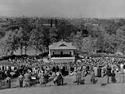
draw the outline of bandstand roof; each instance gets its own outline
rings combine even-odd
[[[71,49],[75,50],[76,48],[77,47],[73,46],[71,42],[66,42],[62,40],[63,41],[61,41],[54,43],[51,45],[49,47],[50,51],[52,49]]]

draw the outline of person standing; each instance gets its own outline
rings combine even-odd
[[[31,77],[29,73],[27,71],[24,75],[24,77],[25,85],[23,86],[28,87],[30,86],[30,79]]]
[[[97,70],[97,77],[102,77],[102,70],[100,65]]]
[[[42,85],[44,81],[44,77],[43,72],[42,70],[39,74],[39,79],[40,85]]]
[[[106,70],[107,79],[107,83],[109,83],[109,80],[111,76],[111,70],[112,70],[110,66],[108,64]]]
[[[10,87],[11,89],[11,79],[8,75],[6,79],[6,81],[9,89]]]
[[[23,80],[24,78],[22,74],[20,74],[18,78],[19,80],[19,86],[22,87],[23,87]]]
[[[114,69],[112,72],[111,81],[114,83],[116,83],[116,78],[115,75],[116,77],[115,71]]]
[[[96,70],[98,70],[97,66],[94,66],[93,69],[96,77],[97,75],[98,77],[98,71]]]
[[[59,70],[56,74],[56,75],[53,81],[55,83],[53,84],[59,85],[63,85],[63,77],[60,71]]]
[[[45,70],[43,76],[43,81],[46,87],[47,82],[48,84],[49,75],[47,70]]]
[[[120,67],[121,72],[123,72],[123,68],[124,64],[122,63],[121,62]]]
[[[97,82],[94,70],[92,70],[91,75],[91,82],[94,84]]]
[[[82,71],[78,70],[76,76],[77,85],[79,85],[81,80],[81,72]]]

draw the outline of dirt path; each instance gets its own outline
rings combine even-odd
[[[110,84],[105,86],[95,85],[78,85],[80,86],[75,85],[69,86],[70,85],[66,86],[60,86],[56,87],[58,86],[44,87],[39,87],[23,88],[18,88],[12,89],[0,90],[0,94],[124,94],[125,90],[125,84]]]

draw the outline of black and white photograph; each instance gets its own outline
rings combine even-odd
[[[124,94],[125,90],[125,0],[0,0],[0,94]]]

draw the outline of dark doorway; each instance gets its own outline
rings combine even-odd
[[[61,50],[61,55],[63,55],[63,52]]]

